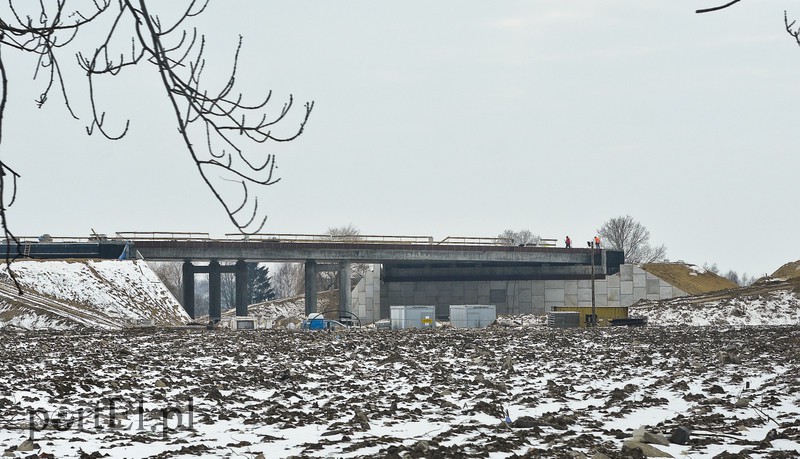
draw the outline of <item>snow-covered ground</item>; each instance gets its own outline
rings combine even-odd
[[[645,425],[648,431],[670,433],[680,425],[692,430],[687,444],[653,445],[673,457],[798,457],[800,451],[800,327],[617,327],[595,330],[510,326],[480,330],[443,329],[422,331],[357,330],[330,332],[271,330],[248,332],[221,332],[174,330],[140,330],[45,333],[0,332],[0,446],[12,457],[73,457],[250,457],[593,457],[642,457],[622,450],[634,430]],[[181,414],[170,417],[164,432],[161,409]],[[113,403],[114,427],[108,426]]]
[[[647,316],[649,325],[672,326],[682,325],[693,326],[716,325],[800,325],[800,290],[795,283],[787,282],[783,279],[769,279],[748,287],[720,292],[714,292],[703,295],[676,298],[657,302],[642,302],[629,308],[629,316]]]
[[[94,261],[90,260],[46,261],[22,260],[12,264],[13,271],[25,292],[21,297],[7,274],[5,264],[0,269],[0,328],[10,326],[31,330],[42,329],[71,329],[85,327],[116,329],[134,324],[141,320],[146,320],[159,325],[179,325],[190,319],[181,306],[163,285],[145,262],[132,260],[123,261],[113,260]]]
[[[315,332],[274,329],[243,332],[182,328],[123,328],[140,318],[151,318],[160,324],[179,324],[189,318],[143,262],[16,262],[14,269],[27,292],[21,299],[9,282],[0,282],[0,447],[5,457],[271,457],[609,457],[642,457],[637,448],[658,448],[645,453],[694,458],[759,458],[800,457],[800,303],[797,286],[782,280],[768,281],[744,291],[730,291],[633,306],[630,315],[647,315],[651,326],[637,328],[549,329],[541,316],[503,316],[489,329],[386,330],[371,328]],[[253,315],[277,322],[303,312],[302,297],[250,308]],[[649,432],[670,434],[681,426],[691,430],[688,442],[651,445],[630,442],[635,430],[642,426]]]

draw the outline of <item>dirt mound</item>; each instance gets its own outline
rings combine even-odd
[[[796,278],[800,277],[800,260],[792,262],[786,263],[773,273],[771,277],[776,278],[782,278],[787,279]]]
[[[284,326],[289,322],[297,324],[305,317],[305,295],[299,295],[286,298],[248,305],[248,316],[258,318],[275,326]],[[326,312],[326,318],[339,319],[338,309],[339,301],[338,290],[318,291],[317,302],[317,308],[319,312]],[[232,308],[222,312],[223,321],[230,320],[236,316],[236,309]],[[209,319],[208,314],[194,318],[197,323],[206,323]]]
[[[737,284],[708,270],[689,264],[679,262],[677,263],[653,263],[642,265],[642,269],[662,279],[670,284],[691,295],[701,294],[723,290],[737,288]]]
[[[287,311],[286,315],[296,310],[298,315],[303,316],[305,309],[305,295],[298,295],[292,297],[284,298],[250,305],[248,309],[249,315],[269,315],[278,312]],[[337,310],[339,302],[338,294],[338,290],[318,291],[317,298],[318,311],[322,311]],[[229,310],[223,315],[235,315],[235,310]]]

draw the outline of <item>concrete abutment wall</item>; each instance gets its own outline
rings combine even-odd
[[[526,280],[385,282],[376,275],[380,268],[376,267],[353,289],[352,309],[365,324],[390,316],[390,305],[436,305],[436,316],[448,316],[449,306],[455,304],[491,304],[496,306],[498,314],[543,314],[557,307],[582,306],[592,306],[592,283],[591,279],[569,280]],[[621,265],[619,273],[595,280],[595,305],[599,307],[627,307],[642,299],[659,300],[688,295],[687,293],[634,265]]]

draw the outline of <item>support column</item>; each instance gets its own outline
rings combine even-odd
[[[586,326],[589,327],[596,327],[597,325],[596,305],[595,300],[595,256],[596,248],[594,242],[591,251],[592,251],[591,268],[591,296],[592,294],[591,303],[591,325],[587,323]]]
[[[306,316],[317,311],[317,301],[316,270],[316,262],[313,260],[307,260],[305,264],[305,312]]]
[[[190,261],[184,261],[182,269],[182,282],[183,306],[188,315],[193,319],[195,318],[195,300],[194,267]]]
[[[351,284],[351,264],[348,260],[340,263],[339,272],[339,310],[344,311],[351,312],[352,285]],[[339,313],[342,317],[352,321],[352,317],[348,314],[344,313]]]
[[[209,319],[216,323],[221,319],[221,279],[220,266],[218,261],[214,260],[209,263]]]
[[[243,260],[237,260],[235,267],[235,280],[236,284],[235,291],[235,298],[236,316],[248,316],[248,306],[251,300],[248,295],[248,271],[246,262]]]

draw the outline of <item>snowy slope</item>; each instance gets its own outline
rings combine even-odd
[[[141,319],[147,319],[158,325],[179,325],[189,319],[183,309],[144,262],[132,260],[127,261],[107,260],[100,261],[84,260],[55,260],[41,261],[25,260],[16,262],[11,266],[26,294],[20,296],[8,277],[5,265],[0,271],[3,280],[0,284],[0,327],[11,325],[27,329],[68,329],[80,327],[94,327],[106,329],[120,328],[131,325]]]
[[[707,294],[675,298],[656,302],[644,301],[630,307],[629,316],[646,316],[650,325],[671,326],[675,325],[694,326],[721,325],[800,325],[800,287],[796,281],[772,278],[766,278],[751,286]]]

